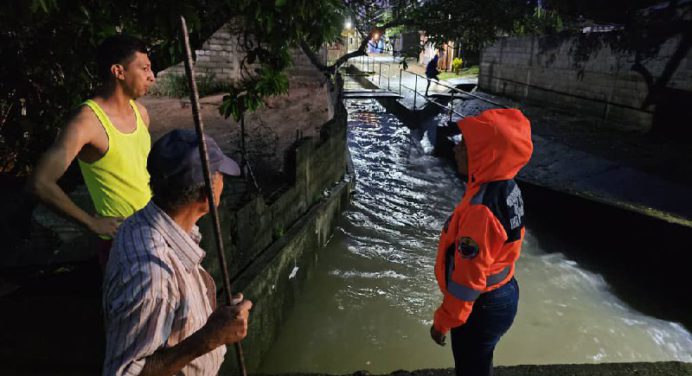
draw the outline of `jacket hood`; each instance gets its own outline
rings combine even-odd
[[[475,185],[493,181],[506,180],[514,178],[523,166],[527,164],[532,154],[533,148],[530,124],[529,120],[518,109],[492,109],[484,111],[477,116],[464,118],[457,123],[467,147],[469,184]]]

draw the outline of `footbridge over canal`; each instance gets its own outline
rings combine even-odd
[[[378,89],[347,89],[343,91],[343,98],[346,99],[399,99],[404,98],[399,94],[388,90]]]

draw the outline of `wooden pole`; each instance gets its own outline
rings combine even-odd
[[[200,112],[199,97],[197,86],[194,77],[194,69],[187,27],[185,19],[181,15],[181,25],[184,44],[186,54],[185,63],[185,68],[190,90],[190,96],[192,107],[193,118],[199,141],[199,149],[203,170],[208,200],[214,228],[215,240],[222,276],[227,305],[233,305],[230,281],[221,235],[221,231],[220,222],[216,205],[213,190],[206,143],[204,136],[204,128]],[[242,376],[247,376],[247,373],[242,348],[240,342],[236,342],[235,348],[238,361]]]

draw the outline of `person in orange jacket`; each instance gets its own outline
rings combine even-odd
[[[468,177],[466,189],[461,201],[445,224],[439,242],[435,270],[437,280],[444,297],[434,316],[434,323],[430,330],[431,336],[437,344],[444,345],[446,334],[451,330],[452,347],[457,375],[492,375],[492,362],[494,349],[500,338],[511,326],[517,311],[519,292],[518,284],[514,278],[515,264],[519,256],[524,234],[524,209],[521,191],[513,179],[522,167],[528,163],[533,149],[529,120],[517,109],[495,109],[485,111],[477,116],[464,118],[457,123],[461,133],[461,141],[453,148],[459,173]]]

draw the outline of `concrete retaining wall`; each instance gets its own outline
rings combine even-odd
[[[587,61],[579,62],[574,59],[575,40],[566,38],[558,41],[551,41],[551,47],[546,47],[547,41],[544,37],[513,37],[501,39],[483,50],[481,60],[479,86],[482,90],[518,99],[544,103],[598,117],[628,129],[646,131],[651,129],[656,111],[656,106],[642,107],[649,90],[642,76],[631,70],[634,60],[634,55],[613,51],[606,45],[595,51]],[[668,83],[667,89],[692,92],[692,52],[689,52]],[[671,39],[661,46],[658,56],[647,60],[644,65],[656,79],[660,76],[679,43],[679,39]]]
[[[263,356],[271,345],[287,312],[289,312],[316,257],[316,253],[329,239],[339,215],[348,201],[350,189],[349,177],[345,176],[347,166],[346,111],[342,104],[337,103],[334,118],[322,127],[319,139],[307,138],[301,140],[287,153],[285,169],[293,181],[289,188],[268,203],[260,194],[239,208],[230,207],[232,200],[222,200],[219,212],[225,237],[224,242],[234,291],[243,291],[255,304],[251,316],[251,323],[245,349],[247,366],[250,371],[257,369]],[[203,248],[209,252],[204,265],[215,278],[218,288],[223,287],[214,251],[212,225],[208,218],[200,224],[204,239]],[[223,372],[230,372],[236,368],[235,356],[230,346]]]

